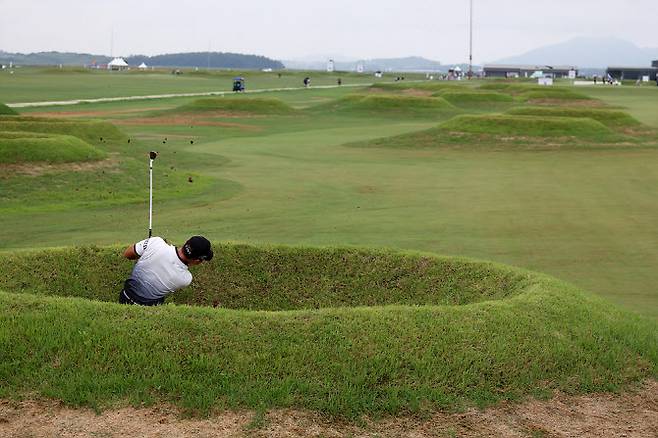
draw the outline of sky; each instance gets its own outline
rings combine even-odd
[[[469,42],[469,0],[322,0],[230,1],[218,0],[0,0],[0,49],[8,52],[65,51],[124,56],[135,54],[149,55],[208,50],[262,55],[277,59],[298,59],[313,55],[366,59],[388,57],[421,56],[445,63],[467,62]],[[515,0],[474,0],[473,56],[476,64],[520,54],[540,46],[558,43],[574,37],[616,37],[630,41],[641,47],[658,47],[658,33],[655,29],[658,12],[658,1],[654,0],[553,0],[549,1]]]

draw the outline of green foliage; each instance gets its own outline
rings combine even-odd
[[[14,110],[6,105],[2,103],[0,103],[0,115],[17,115],[18,113]]]
[[[105,153],[77,137],[66,135],[58,135],[16,132],[0,132],[0,163],[45,162],[53,163],[97,160],[107,157]]]
[[[440,97],[423,97],[388,94],[371,94],[367,95],[353,94],[342,98],[330,103],[317,106],[311,109],[324,112],[327,111],[345,113],[366,113],[388,115],[401,115],[426,116],[431,117],[437,114],[447,113],[456,111],[455,107],[444,99]]]
[[[0,131],[17,131],[67,135],[76,137],[93,144],[109,140],[121,140],[125,139],[125,135],[118,130],[115,126],[107,122],[97,121],[91,121],[71,120],[22,116],[18,117],[6,116],[0,116]]]
[[[293,108],[279,99],[273,98],[228,97],[216,97],[212,98],[207,98],[199,99],[187,104],[181,106],[172,111],[179,112],[199,112],[222,111],[243,113],[275,115],[276,114],[288,114],[296,112]]]
[[[640,125],[639,121],[623,111],[618,111],[605,109],[589,108],[557,107],[519,107],[508,110],[506,114],[526,116],[561,117],[586,118],[595,120],[611,128],[615,128],[636,127]]]
[[[477,296],[482,291],[502,290],[501,298],[467,305],[392,305],[380,307],[343,307],[274,312],[220,309],[169,305],[156,308],[142,308],[80,299],[0,292],[0,390],[8,396],[39,395],[62,400],[65,404],[102,408],[123,400],[139,403],[172,402],[194,416],[225,408],[267,409],[277,407],[309,408],[331,416],[354,418],[364,414],[391,415],[473,405],[484,406],[502,400],[513,400],[532,394],[538,386],[572,392],[611,391],[658,374],[658,323],[632,315],[571,286],[548,277],[490,264],[425,256],[406,256],[349,250],[332,250],[319,258],[327,269],[323,275],[311,263],[318,260],[319,250],[270,249],[222,246],[221,251],[244,256],[230,270],[253,276],[266,284],[282,283],[278,290],[300,291],[307,288],[310,299],[318,289],[312,278],[337,286],[336,294],[348,293],[350,285],[370,276],[366,283],[379,286],[348,305],[382,302],[377,295],[396,286],[395,274],[403,284],[399,290],[412,294],[426,290],[423,275],[441,286],[445,277],[466,280],[453,283],[455,293]],[[108,269],[127,268],[116,250],[68,250],[60,261],[55,253],[43,254],[54,266],[39,262],[40,254],[22,257],[25,281],[32,275],[57,288],[63,285],[57,271],[64,269],[73,288],[77,288],[76,269],[62,266],[73,261],[80,269],[93,264],[97,274],[106,278]],[[243,295],[262,295],[268,289],[243,289],[225,277],[237,304]],[[302,284],[294,284],[296,275],[285,272],[302,261]],[[105,295],[93,283],[89,285],[89,296]],[[108,265],[98,265],[99,258],[116,260]],[[81,257],[76,261],[65,258],[68,251]],[[335,269],[340,266],[348,267],[347,275]],[[397,264],[402,263],[395,273],[386,271]],[[0,265],[6,274],[10,260]],[[261,278],[262,272],[269,272],[272,278]],[[255,299],[265,304],[266,295]],[[418,286],[411,280],[419,274]],[[312,261],[303,261],[305,252]]]

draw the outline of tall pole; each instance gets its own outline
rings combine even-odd
[[[473,75],[472,65],[473,63],[473,0],[470,0],[470,15],[469,26],[470,30],[469,35],[469,65],[468,78],[471,79]]]
[[[149,230],[148,237],[150,238],[152,235],[152,217],[153,195],[153,163],[157,156],[157,152],[151,151],[149,154]]]

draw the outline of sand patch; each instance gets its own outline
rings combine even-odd
[[[207,419],[182,419],[175,408],[160,406],[149,408],[127,408],[108,410],[99,415],[88,409],[70,409],[53,402],[24,402],[0,401],[0,436],[9,438],[28,437],[56,437],[75,438],[101,436],[110,438],[130,436],[149,437],[268,437],[276,438],[311,437],[403,437],[418,438],[447,436],[470,437],[525,437],[529,436],[603,438],[621,437],[634,438],[658,436],[658,381],[647,381],[639,389],[622,394],[596,394],[584,396],[570,396],[558,393],[549,401],[533,400],[518,404],[506,403],[483,411],[472,409],[462,413],[437,413],[426,419],[407,417],[372,421],[366,418],[361,425],[340,421],[333,421],[315,413],[284,409],[272,410],[260,418],[253,412],[225,412]]]

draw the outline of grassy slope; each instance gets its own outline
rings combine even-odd
[[[608,142],[620,139],[612,131],[600,122],[587,118],[551,117],[504,115],[460,115],[442,124],[440,128],[445,131],[460,132],[498,136],[525,136],[554,138],[559,137],[567,137],[584,140]]]
[[[101,150],[76,137],[68,135],[39,135],[34,133],[16,132],[0,132],[0,163],[47,162],[54,163],[98,160],[106,157],[105,153]]]
[[[603,109],[583,108],[538,107],[521,107],[510,109],[506,114],[519,115],[525,115],[551,117],[564,117],[589,118],[597,121],[611,128],[631,128],[640,126],[639,121],[624,111]]]
[[[301,407],[350,418],[365,414],[395,414],[491,403],[531,395],[544,395],[553,388],[573,392],[611,390],[658,373],[657,322],[635,317],[570,286],[547,277],[498,266],[426,257],[398,265],[399,273],[414,277],[421,266],[438,275],[437,281],[445,281],[445,262],[453,278],[461,277],[470,281],[453,283],[453,291],[497,284],[499,278],[513,279],[522,288],[509,298],[461,306],[391,306],[267,312],[165,306],[154,310],[81,300],[0,292],[0,349],[5,360],[0,368],[0,397],[38,394],[63,400],[67,404],[103,407],[115,401],[127,400],[135,404],[169,400],[194,414],[205,414],[215,408],[238,408]],[[232,252],[247,261],[229,274],[235,284],[253,279],[251,268],[254,264],[271,273],[275,284],[282,268],[291,263],[311,272],[328,265],[328,282],[348,286],[363,279],[354,273],[364,270],[373,278],[390,278],[389,263],[378,263],[379,253],[366,260],[354,250],[335,250],[326,257],[316,250],[304,257],[285,258],[303,250],[281,250],[271,255],[266,251],[237,246]],[[313,282],[277,290],[321,292],[326,284]],[[33,276],[46,279],[54,266],[39,265]],[[239,287],[234,289],[236,302],[255,299]],[[374,291],[363,289],[352,304],[368,301]],[[427,283],[411,283],[405,289],[420,293]],[[101,264],[92,264],[88,270],[107,275]],[[356,271],[330,269],[346,263]],[[299,279],[283,276],[282,284]],[[390,280],[378,287],[396,287]],[[316,277],[301,277],[303,282]]]
[[[1,103],[0,104],[0,115],[17,115],[18,113],[14,110],[6,106],[5,104]]]
[[[28,116],[14,117],[11,116],[7,117],[0,117],[0,131],[15,131],[45,133],[68,135],[76,137],[89,142],[96,142],[106,140],[114,140],[118,141],[126,139],[125,135],[114,126],[109,123],[101,121],[71,121],[62,119],[38,118]]]
[[[244,96],[230,98],[222,97],[199,99],[181,106],[173,110],[175,112],[198,112],[217,111],[240,112],[255,114],[288,114],[294,112],[294,109],[279,99],[271,98],[251,98]]]
[[[366,95],[354,94],[342,98],[336,101],[310,108],[313,112],[322,114],[328,112],[333,112],[342,114],[361,113],[402,117],[408,117],[413,116],[417,117],[430,118],[436,117],[439,114],[444,114],[458,111],[455,107],[444,99],[440,97],[427,97],[407,96],[391,94],[378,94]]]

